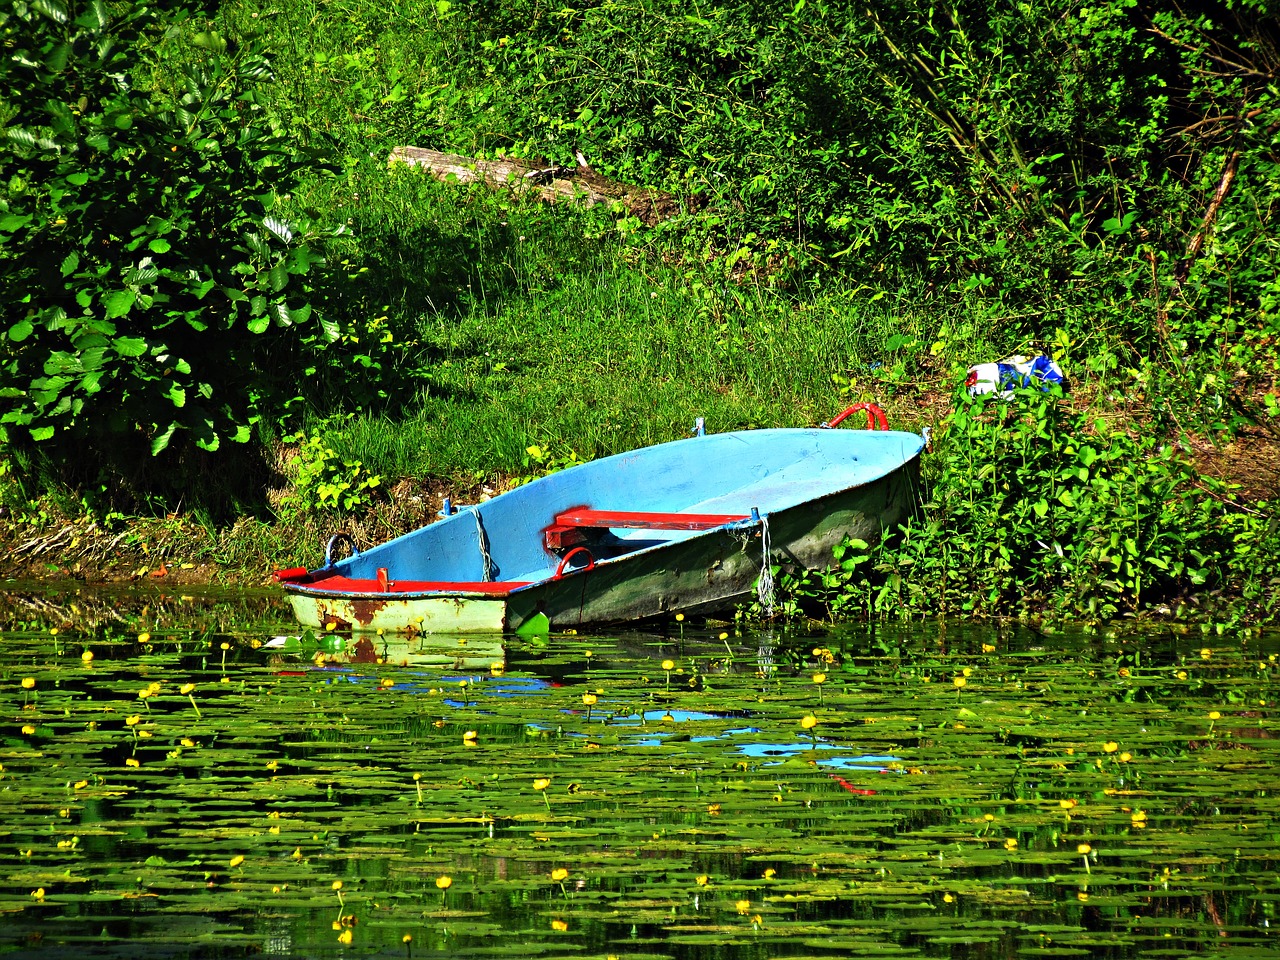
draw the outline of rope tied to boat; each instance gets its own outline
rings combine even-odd
[[[757,596],[766,617],[772,617],[774,612],[775,588],[770,561],[771,547],[769,525],[767,515],[762,514],[760,519],[762,546],[762,563],[761,570],[757,583]]]
[[[489,550],[489,543],[486,531],[484,529],[478,506],[473,512],[475,519],[477,534],[477,538],[482,560],[482,581],[487,582],[493,582],[493,565]]]

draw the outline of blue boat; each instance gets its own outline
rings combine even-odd
[[[921,437],[904,431],[813,429],[750,430],[692,437],[592,461],[534,481],[363,552],[345,537],[351,555],[336,560],[333,538],[323,567],[276,572],[301,624],[316,629],[409,633],[528,632],[617,623],[683,612],[693,614],[727,610],[757,595],[760,577],[774,564],[807,569],[824,569],[832,560],[832,549],[846,536],[873,542],[908,517],[916,502]]]

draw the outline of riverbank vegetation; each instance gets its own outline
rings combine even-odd
[[[259,578],[271,567],[318,561],[321,537],[340,528],[372,540],[432,517],[443,495],[475,497],[572,462],[685,435],[697,415],[712,429],[815,425],[854,401],[877,400],[901,429],[933,428],[921,512],[887,549],[848,544],[831,572],[791,582],[794,616],[1161,616],[1272,621],[1280,591],[1277,497],[1280,143],[1280,36],[1269,0],[1175,6],[1134,0],[1036,5],[794,2],[681,6],[654,0],[554,8],[538,2],[271,3],[237,0],[191,8],[37,0],[11,4],[4,21],[0,236],[0,410],[5,538],[20,567],[97,577],[195,569]],[[386,160],[400,144],[579,168],[679,198],[676,215],[650,223],[626,210],[553,205],[508,191],[440,182]],[[961,388],[968,365],[1016,354],[1050,353],[1067,371],[1069,392],[971,402]]]

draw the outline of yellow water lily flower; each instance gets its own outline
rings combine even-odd
[[[674,670],[675,666],[674,662],[670,659],[662,661],[661,668],[665,671],[671,672],[670,671]]]
[[[35,679],[31,677],[26,677],[21,680],[21,687],[28,690],[33,689],[36,685]]]
[[[750,913],[751,906],[749,900],[742,899],[744,900],[738,900],[735,905],[738,913],[742,915],[746,915]]]
[[[1107,754],[1114,753],[1118,750],[1118,744],[1113,741],[1104,742],[1103,749]]]
[[[566,922],[560,919],[553,919],[550,923],[551,929],[558,932],[564,932],[568,930],[568,926]]]
[[[442,875],[436,879],[435,884],[439,890],[447,890],[452,884],[452,878],[447,875]]]
[[[229,867],[232,868],[238,867],[244,863],[245,859],[244,855],[236,855],[229,860]]]
[[[545,791],[549,786],[550,782],[550,778],[538,778],[533,781],[533,789],[536,791]]]
[[[552,869],[550,876],[553,882],[562,882],[568,878],[569,873],[567,869],[562,867]]]
[[[799,721],[802,728],[806,730],[812,730],[818,723],[817,718],[811,714],[804,717]]]

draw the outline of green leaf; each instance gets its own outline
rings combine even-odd
[[[34,332],[34,328],[30,321],[24,318],[10,328],[7,335],[9,340],[13,342],[21,342],[27,339]]]
[[[79,348],[77,353],[80,371],[88,372],[99,370],[106,364],[106,346],[94,346],[87,348]]]
[[[176,383],[171,383],[166,395],[175,407],[181,408],[185,406],[186,402],[186,393],[184,389]]]
[[[196,33],[192,38],[192,42],[195,46],[206,49],[218,54],[224,53],[227,47],[227,40],[215,31],[209,31]]]
[[[31,217],[11,213],[0,217],[0,231],[7,232],[14,232],[28,225],[31,221]]]
[[[149,249],[154,253],[161,254],[169,252],[171,248],[171,244],[163,238],[155,238],[150,241],[148,245]]]
[[[55,435],[55,428],[51,426],[42,426],[29,429],[33,440],[38,442],[50,439]]]
[[[61,272],[64,277],[69,276],[79,267],[80,259],[78,252],[72,251],[63,260],[61,266]]]
[[[293,237],[293,231],[291,226],[288,222],[271,217],[268,217],[263,220],[263,226],[271,233],[283,242],[287,243],[291,241]]]
[[[163,432],[153,437],[151,444],[151,455],[156,456],[168,446],[173,435],[180,425],[176,422],[171,422]]]
[[[262,334],[270,327],[270,320],[266,315],[251,318],[247,323],[247,327],[250,332],[256,334]]]
[[[33,0],[31,7],[50,19],[60,24],[66,24],[69,19],[68,9],[62,0]]]
[[[148,342],[145,338],[125,337],[117,337],[112,344],[113,350],[122,357],[136,357],[144,355],[148,349]]]
[[[71,44],[67,42],[63,42],[53,49],[45,59],[44,66],[51,73],[59,73],[66,67],[72,48]]]
[[[107,296],[104,302],[106,317],[110,319],[126,316],[133,306],[136,300],[136,292],[126,289],[117,291]]]

